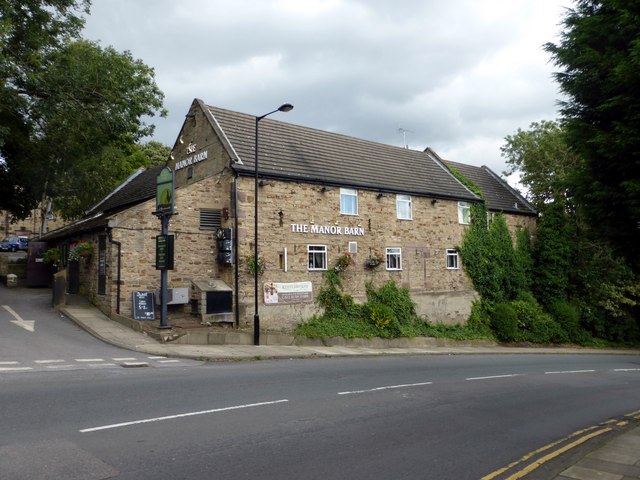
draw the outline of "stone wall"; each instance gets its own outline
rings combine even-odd
[[[343,274],[346,291],[359,300],[365,300],[365,283],[369,281],[378,287],[390,280],[409,290],[418,303],[420,312],[434,321],[452,323],[465,322],[474,293],[470,281],[462,269],[447,269],[446,250],[458,248],[466,227],[458,223],[457,202],[420,197],[412,197],[412,220],[398,220],[396,213],[396,195],[389,194],[379,197],[378,192],[359,190],[358,195],[358,216],[340,214],[340,189],[336,188],[323,192],[321,186],[301,183],[270,180],[268,185],[260,188],[259,235],[259,250],[268,266],[259,283],[312,281],[315,298],[323,282],[321,271],[308,271],[308,245],[327,245],[328,267],[332,267],[339,256],[348,251],[349,242],[357,242],[357,253],[353,254],[354,264]],[[239,215],[240,297],[246,311],[241,317],[248,322],[253,314],[253,277],[247,272],[247,256],[253,255],[253,178],[239,178]],[[272,328],[285,329],[314,312],[313,304],[277,305],[264,305],[261,300],[261,319]],[[375,251],[384,257],[386,247],[398,247],[402,249],[402,271],[388,271],[384,264],[373,270],[365,269],[364,260]],[[301,225],[339,227],[342,235],[298,232],[292,224]],[[443,296],[452,295],[452,309],[443,308]],[[344,235],[346,228],[363,230],[364,235]],[[285,248],[287,252],[287,271],[284,270],[283,260]]]

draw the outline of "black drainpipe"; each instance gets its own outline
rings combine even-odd
[[[234,219],[233,246],[234,254],[234,279],[235,301],[235,325],[237,329],[239,326],[239,319],[240,315],[239,308],[239,296],[238,255],[238,218],[237,211],[238,199],[237,182],[238,178],[236,173],[234,178],[233,197],[233,205],[232,212]]]
[[[120,312],[120,304],[121,282],[121,242],[112,239],[112,233],[111,229],[108,229],[108,239],[110,243],[116,245],[118,250],[117,259],[117,293],[116,312],[119,316]]]

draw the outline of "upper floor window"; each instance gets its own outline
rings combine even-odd
[[[447,269],[459,269],[459,256],[457,250],[453,249],[447,249],[446,251],[446,255]]]
[[[358,215],[358,197],[357,190],[353,189],[341,188],[340,191],[340,213],[348,215]]]
[[[399,219],[412,220],[412,203],[411,196],[407,195],[396,195],[397,217]]]
[[[386,248],[386,270],[401,270],[402,268],[401,248],[392,247],[390,248]]]
[[[470,225],[471,219],[470,204],[466,202],[458,202],[458,219],[460,224]]]
[[[326,245],[308,245],[308,270],[327,270],[327,249]]]

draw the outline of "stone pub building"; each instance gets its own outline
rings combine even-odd
[[[459,323],[466,321],[476,294],[456,252],[470,221],[469,207],[480,199],[453,176],[446,164],[458,171],[480,188],[491,212],[503,212],[511,231],[523,226],[534,232],[537,213],[530,204],[488,168],[443,161],[432,149],[421,151],[400,148],[266,118],[260,122],[259,173],[259,253],[266,265],[260,277],[260,316],[263,329],[283,332],[319,310],[313,301],[323,282],[322,274],[347,252],[353,260],[344,273],[344,290],[356,298],[364,298],[367,280],[379,287],[390,279],[409,290],[421,313],[434,322]],[[196,98],[189,109],[167,163],[175,175],[174,213],[168,225],[174,240],[174,265],[168,273],[170,325],[188,317],[205,324],[225,323],[241,328],[251,325],[254,312],[254,283],[250,265],[254,252],[254,194],[255,116],[209,106]],[[91,241],[96,252],[78,266],[80,290],[107,314],[133,318],[133,292],[158,292],[161,274],[156,268],[156,237],[160,232],[160,221],[155,214],[156,179],[162,167],[137,171],[105,198],[86,212],[84,219],[45,235],[43,240],[66,249],[73,241]],[[371,257],[381,260],[373,267]]]

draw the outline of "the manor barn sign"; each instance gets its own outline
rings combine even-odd
[[[333,225],[299,224],[290,224],[292,233],[300,233],[323,234],[334,235],[357,236],[365,236],[365,231],[363,227],[351,227],[347,226],[343,227]]]
[[[188,167],[205,160],[208,158],[208,151],[204,151],[197,154],[190,156],[183,160],[176,162],[174,170],[177,171],[183,168]],[[191,148],[187,148],[187,152],[190,153]],[[195,144],[193,144],[193,148],[195,148]]]

